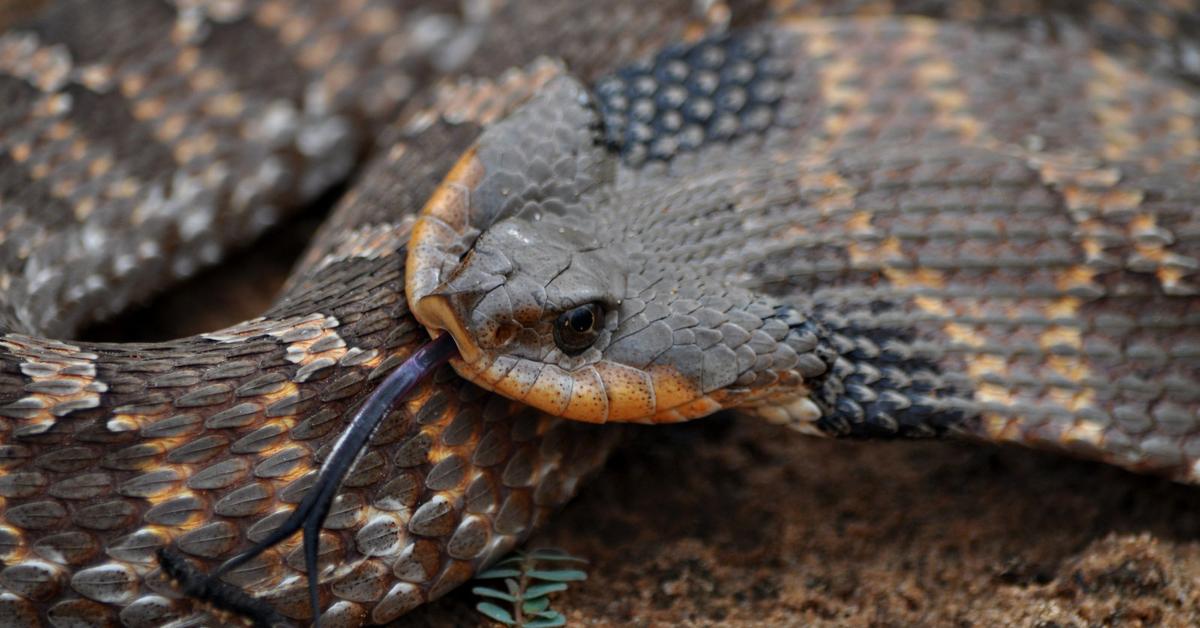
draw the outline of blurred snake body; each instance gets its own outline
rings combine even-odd
[[[1030,12],[966,2],[863,7],[853,2],[471,2],[125,0],[58,3],[0,38],[0,625],[206,625],[236,619],[185,593],[155,557],[166,546],[205,572],[270,534],[304,495],[351,413],[391,370],[431,337],[449,332],[461,355],[387,415],[343,484],[321,532],[318,574],[305,574],[298,538],[281,543],[223,578],[286,618],[311,621],[304,578],[316,577],[324,626],[386,623],[457,586],[525,538],[603,462],[618,432],[589,423],[683,421],[730,408],[822,436],[958,436],[1054,448],[1186,482],[1200,482],[1200,15],[1195,2],[1040,3]],[[271,309],[255,320],[168,343],[124,344],[70,341],[80,328],[217,259],[352,175],[352,182]]]

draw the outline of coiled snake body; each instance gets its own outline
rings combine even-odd
[[[1053,447],[1194,483],[1200,458],[1200,334],[1196,312],[1200,186],[1200,105],[1195,86],[1196,7],[1178,2],[1131,12],[1145,22],[1107,29],[1121,2],[1079,19],[1008,16],[1015,29],[997,30],[910,17],[801,18],[853,6],[665,3],[646,8],[623,2],[434,6],[351,0],[307,3],[132,1],[59,4],[33,24],[0,35],[0,260],[4,335],[0,339],[0,624],[142,625],[215,621],[207,605],[183,595],[154,556],[169,546],[208,569],[270,533],[304,494],[348,414],[384,375],[432,334],[451,332],[463,358],[444,370],[389,415],[346,480],[320,535],[320,591],[325,625],[383,623],[451,589],[524,538],[604,460],[616,431],[572,421],[678,421],[732,406],[818,435],[956,435]],[[366,153],[375,155],[304,257],[276,305],[259,319],[175,342],[129,345],[64,341],[84,323],[147,293],[164,277],[186,275],[344,178]],[[225,577],[291,619],[309,618],[300,553],[289,540]],[[970,11],[931,3],[942,18],[965,18]],[[769,24],[727,30],[767,15]]]

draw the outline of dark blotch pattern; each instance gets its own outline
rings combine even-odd
[[[678,152],[694,149],[708,142],[729,140],[740,135],[763,131],[775,123],[789,67],[781,59],[773,57],[769,38],[761,32],[747,31],[708,37],[694,44],[670,46],[651,59],[628,66],[598,81],[595,89],[602,114],[606,141],[633,165],[649,160],[668,160]]]

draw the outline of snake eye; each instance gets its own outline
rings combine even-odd
[[[578,353],[591,346],[596,339],[599,333],[604,312],[601,306],[595,303],[590,303],[564,312],[558,316],[554,328],[554,338],[559,349],[568,354]]]

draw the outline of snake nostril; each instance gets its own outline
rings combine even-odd
[[[508,344],[517,334],[517,326],[510,324],[499,324],[492,335],[495,347],[502,347]]]

